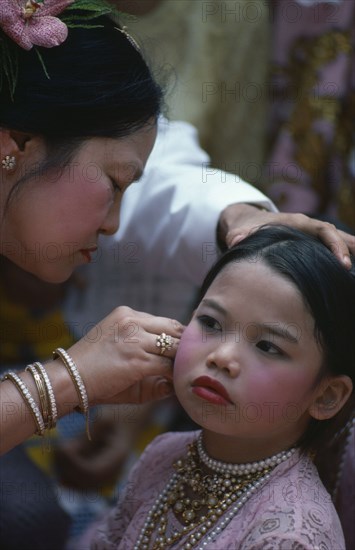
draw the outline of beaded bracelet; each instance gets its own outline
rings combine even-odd
[[[21,394],[23,398],[27,404],[30,410],[36,425],[36,429],[35,433],[38,435],[43,436],[45,431],[45,427],[43,418],[41,413],[34,399],[27,386],[17,374],[13,371],[8,371],[10,372],[5,373],[1,380],[8,380],[12,382],[16,387]]]
[[[31,372],[35,382],[38,392],[45,426],[48,430],[52,429],[56,426],[57,416],[57,408],[53,391],[52,386],[46,371],[41,363],[36,362],[31,365],[28,365],[25,370]]]
[[[53,359],[60,358],[68,371],[78,394],[80,405],[74,409],[78,410],[84,414],[86,418],[86,431],[88,439],[91,440],[89,428],[89,411],[88,398],[85,386],[75,363],[69,354],[65,350],[61,348],[57,348],[53,353]]]

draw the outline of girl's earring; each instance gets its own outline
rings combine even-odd
[[[13,156],[6,155],[2,161],[2,168],[8,171],[13,170],[16,168],[16,158]]]

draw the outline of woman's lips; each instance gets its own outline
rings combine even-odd
[[[97,247],[93,247],[89,249],[81,249],[80,251],[82,255],[83,255],[87,262],[88,263],[90,263],[92,260],[91,254],[97,251]]]
[[[228,393],[224,387],[221,383],[207,376],[203,376],[194,380],[192,384],[192,389],[193,393],[205,400],[210,402],[214,404],[223,405],[228,405],[233,404],[230,398]]]

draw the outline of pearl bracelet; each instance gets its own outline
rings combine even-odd
[[[77,367],[75,363],[69,354],[65,350],[61,348],[57,348],[53,353],[53,359],[60,358],[69,373],[72,380],[78,395],[80,404],[78,408],[74,410],[78,410],[84,414],[86,418],[86,431],[88,439],[91,440],[89,428],[89,409],[88,398],[85,386]]]

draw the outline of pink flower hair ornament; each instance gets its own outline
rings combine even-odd
[[[7,35],[17,44],[22,48],[29,51],[34,45],[50,48],[61,44],[66,40],[68,33],[68,26],[56,16],[66,9],[75,0],[0,0],[0,26]]]
[[[18,77],[18,56],[16,50],[18,48],[28,51],[34,48],[48,80],[50,76],[47,72],[39,47],[50,48],[60,45],[67,39],[69,27],[82,27],[88,29],[99,26],[96,21],[91,21],[100,16],[107,15],[114,15],[118,17],[119,11],[106,0],[0,0],[0,92],[5,84],[13,100]],[[56,17],[62,13],[61,18]]]

